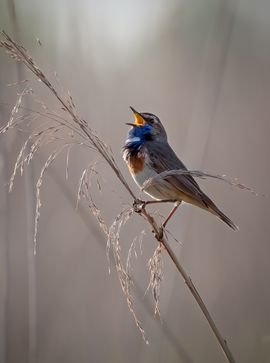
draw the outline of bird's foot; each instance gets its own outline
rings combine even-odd
[[[133,203],[133,208],[136,213],[141,213],[141,211],[145,208],[146,202],[139,199],[135,199]]]
[[[155,238],[159,241],[162,241],[164,235],[164,231],[163,227],[160,227],[157,232],[153,233],[155,234]]]

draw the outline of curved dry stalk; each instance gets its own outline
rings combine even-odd
[[[120,245],[119,242],[119,235],[121,226],[130,216],[135,211],[147,221],[158,243],[162,245],[166,251],[182,277],[201,310],[208,322],[210,327],[217,339],[229,363],[235,363],[234,358],[226,342],[217,328],[207,308],[192,281],[178,260],[170,246],[162,228],[159,227],[155,219],[146,210],[145,203],[137,199],[122,174],[114,159],[111,150],[88,125],[87,122],[78,116],[72,97],[68,94],[68,99],[60,96],[52,84],[36,64],[23,47],[19,45],[4,32],[1,32],[6,41],[1,41],[0,46],[4,47],[12,57],[21,62],[47,87],[58,100],[62,108],[70,117],[69,123],[72,121],[76,127],[74,132],[79,134],[82,133],[87,139],[92,147],[100,154],[113,170],[117,177],[134,201],[133,208],[121,212],[111,227],[108,229],[92,199],[88,195],[88,201],[90,208],[102,226],[105,233],[108,236],[109,244],[113,241],[114,247],[114,256],[118,265],[117,269],[121,276],[120,280],[121,286],[127,298],[129,308],[133,315],[137,325],[144,337],[144,331],[139,320],[137,320],[133,307],[133,301],[130,295],[129,285],[130,287],[129,277],[119,258]],[[49,158],[42,169],[41,176],[37,184],[37,191],[39,190],[42,182],[42,177],[46,169],[55,158],[55,151]],[[154,293],[157,298],[159,286],[154,280]],[[200,172],[193,172],[199,174],[194,176],[208,176]],[[237,185],[243,189],[249,189],[241,185]],[[159,259],[160,251],[157,252]],[[37,215],[39,217],[39,208]],[[160,266],[160,261],[157,265]],[[192,172],[186,171],[190,174]]]
[[[239,183],[239,182],[236,178],[232,180],[230,179],[225,175],[212,174],[197,170],[184,170],[174,169],[176,170],[171,170],[162,172],[155,176],[145,181],[142,186],[141,189],[143,191],[151,186],[152,186],[163,181],[168,177],[180,175],[188,175],[204,179],[207,178],[217,179],[218,180],[223,181],[231,186],[248,191],[253,194],[257,196],[261,195],[250,187],[246,186],[245,184]]]

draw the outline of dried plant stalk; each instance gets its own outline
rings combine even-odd
[[[119,276],[122,289],[127,299],[129,308],[133,315],[137,325],[146,341],[145,334],[140,322],[137,318],[133,308],[133,301],[130,291],[130,278],[121,260],[121,250],[119,240],[121,227],[129,218],[134,211],[144,218],[148,223],[155,237],[159,244],[159,246],[151,260],[150,267],[152,286],[157,312],[158,306],[158,299],[160,286],[160,282],[162,278],[161,259],[161,252],[160,245],[162,245],[174,264],[187,285],[189,289],[207,320],[211,329],[215,335],[229,363],[235,363],[233,356],[226,342],[217,328],[207,308],[192,281],[178,260],[171,248],[166,237],[154,218],[146,211],[145,203],[137,199],[122,174],[114,159],[111,149],[103,142],[89,125],[77,114],[74,102],[70,94],[66,98],[61,96],[49,80],[28,54],[25,48],[18,44],[4,32],[1,32],[5,40],[0,42],[0,46],[6,49],[11,57],[21,62],[46,86],[59,102],[62,109],[69,115],[70,119],[62,119],[62,124],[71,130],[79,137],[84,139],[88,146],[102,156],[107,163],[112,169],[118,179],[123,185],[134,201],[133,208],[126,209],[119,214],[109,229],[108,228],[102,218],[99,210],[91,198],[90,193],[84,193],[91,210],[99,222],[103,230],[108,237],[108,245],[112,247],[116,265]],[[38,193],[39,193],[42,181],[43,174],[57,155],[57,150],[47,160],[42,170],[37,186]],[[210,176],[200,172],[194,172],[186,171],[191,175],[203,177],[203,176]],[[16,113],[21,103],[20,97],[13,110],[13,114]],[[46,115],[61,123],[59,116],[54,114],[50,115]],[[11,127],[13,121],[12,117],[7,126]],[[87,184],[82,181],[81,191]],[[80,180],[83,180],[88,171],[86,171]],[[36,214],[39,218],[39,211],[40,205],[38,205],[38,211]],[[237,185],[241,188],[248,189],[242,185]],[[158,177],[165,178],[164,174]],[[6,131],[5,127],[2,132]]]
[[[228,184],[231,186],[248,191],[253,194],[257,196],[261,195],[253,189],[241,183],[239,183],[237,179],[231,180],[225,175],[216,175],[196,170],[184,170],[174,169],[176,170],[171,170],[162,172],[155,176],[145,181],[141,188],[142,191],[157,183],[159,183],[166,179],[167,177],[181,175],[190,175],[194,177],[198,177],[203,179],[207,178],[211,178],[226,182]]]

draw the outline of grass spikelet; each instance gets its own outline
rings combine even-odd
[[[96,163],[93,164],[95,165],[90,165],[90,164],[84,169],[82,173],[79,181],[79,185],[77,195],[76,210],[78,207],[79,202],[81,198],[82,197],[83,197],[91,212],[96,219],[99,224],[100,228],[103,230],[104,234],[108,237],[109,233],[109,229],[103,217],[102,216],[101,211],[97,206],[93,199],[90,191],[91,185],[91,180],[93,173],[97,174],[96,170],[95,169]]]
[[[70,145],[68,148],[66,156],[66,161],[65,176],[66,180],[68,180],[69,172],[69,166],[70,152],[73,145]]]
[[[37,247],[37,242],[38,224],[40,216],[40,209],[42,205],[40,196],[44,175],[46,171],[51,164],[56,158],[68,145],[69,144],[64,144],[66,145],[63,145],[52,153],[50,155],[44,164],[42,168],[38,179],[36,185],[36,206],[35,210],[34,229],[34,255],[36,255]]]
[[[17,115],[19,110],[24,96],[28,93],[28,89],[27,86],[26,86],[23,91],[19,94],[15,104],[11,112],[11,114],[9,120],[6,125],[1,128],[0,129],[0,134],[4,134],[6,132],[12,127],[15,120],[15,116]]]
[[[16,161],[14,165],[13,171],[9,181],[9,192],[11,192],[12,191],[15,177],[16,177],[17,171],[21,164],[21,175],[23,171],[23,166],[22,158],[27,147],[29,140],[29,138],[28,138],[23,145],[17,157]]]
[[[164,248],[160,243],[159,245],[154,252],[153,256],[149,259],[148,263],[148,267],[150,272],[150,280],[149,284],[148,289],[151,288],[152,294],[155,304],[155,314],[160,315],[159,303],[160,293],[161,284],[163,279],[164,274],[163,273],[163,268],[164,266],[162,256],[162,251]]]
[[[131,274],[132,268],[132,259],[133,255],[137,260],[138,255],[136,249],[137,245],[138,245],[141,256],[142,254],[142,243],[145,232],[146,231],[142,230],[139,235],[134,238],[129,248],[127,256],[126,265],[126,270],[129,275]]]
[[[131,275],[132,269],[132,259],[133,255],[137,260],[137,254],[136,247],[137,237],[135,237],[130,245],[127,256],[126,263],[126,271],[129,276]]]

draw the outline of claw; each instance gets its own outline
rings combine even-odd
[[[160,227],[157,233],[155,233],[155,238],[159,241],[161,241],[163,239],[164,231],[162,226],[161,229]]]
[[[134,199],[133,205],[134,211],[137,213],[141,213],[142,210],[145,206],[145,202],[138,199],[136,199],[135,201]]]

